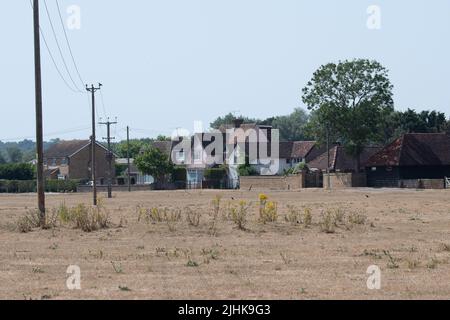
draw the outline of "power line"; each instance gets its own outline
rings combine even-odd
[[[106,117],[107,119],[106,107],[104,101],[104,99],[102,91],[100,91],[100,95],[101,99],[102,107],[105,119]]]
[[[39,25],[39,28],[40,34],[45,45],[47,49],[47,51],[52,61],[55,68],[61,79],[70,90],[74,92],[78,92],[78,91],[72,88],[66,80],[62,74],[51,51],[45,36],[41,27]],[[32,0],[29,1],[32,9],[33,9],[33,7]]]
[[[70,79],[74,86],[80,93],[82,92],[77,85],[74,80],[69,69],[65,60],[64,55],[63,53],[57,37],[56,33],[47,4],[46,0],[44,0],[44,4],[47,15],[52,31],[54,38],[60,54],[63,64]]]
[[[76,71],[79,79],[80,80],[82,85],[86,84],[85,83],[82,78],[75,60],[67,34],[64,23],[62,17],[60,7],[58,1],[59,0],[55,0],[59,15],[62,28],[64,32],[64,34],[68,48]]]
[[[77,127],[70,129],[69,129],[62,131],[53,132],[44,134],[43,136],[46,137],[51,137],[59,135],[64,135],[64,134],[80,132],[90,129],[90,126],[82,126],[84,127],[79,126],[81,127]],[[33,136],[24,136],[22,137],[9,138],[5,139],[0,138],[0,141],[6,142],[32,139],[35,137]]]

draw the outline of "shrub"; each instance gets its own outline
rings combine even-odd
[[[141,219],[145,219],[146,223],[150,223],[154,224],[164,222],[168,225],[170,231],[175,231],[175,227],[176,223],[180,221],[182,217],[181,210],[177,209],[161,208],[156,207],[149,209],[145,208],[142,206],[137,206],[136,210],[138,214],[138,223]]]
[[[248,210],[250,206],[244,201],[240,201],[238,205],[230,205],[228,209],[228,214],[230,218],[236,225],[240,230],[246,230],[247,218],[248,214]]]
[[[345,218],[346,213],[345,209],[341,208],[336,208],[334,212],[335,216],[336,223],[343,223]]]
[[[147,223],[153,223],[162,222],[163,220],[163,211],[166,209],[160,209],[156,207],[148,209],[140,205],[138,205],[136,209],[136,210],[138,214],[138,222],[140,222],[142,218],[143,220],[144,218]]]
[[[76,229],[80,229],[85,232],[91,232],[96,231],[100,229],[105,229],[109,227],[109,215],[105,208],[100,204],[96,206],[88,207],[83,204],[79,204],[79,205],[71,209],[70,210],[70,214],[68,220],[74,223]]]
[[[278,212],[277,203],[275,202],[269,201],[268,203],[268,196],[264,194],[260,194],[259,199],[260,203],[259,204],[260,222],[264,223],[273,222],[277,221],[278,216]]]
[[[312,224],[312,209],[310,208],[305,208],[304,211],[303,217],[303,221],[302,221],[305,226],[306,227],[310,227]]]
[[[164,212],[163,221],[165,221],[170,231],[172,232],[176,230],[176,223],[180,221],[181,219],[181,210],[176,209],[172,210],[168,210],[167,207]]]
[[[73,221],[71,221],[72,219],[71,210],[66,206],[65,202],[61,202],[63,203],[60,203],[59,207],[55,209],[54,210],[59,219],[62,223],[68,223]]]
[[[240,167],[239,165],[238,171],[240,176],[254,176],[258,175],[258,171],[253,167],[249,165],[241,165]]]
[[[192,226],[197,227],[200,225],[201,213],[200,211],[194,210],[192,208],[188,207],[186,209],[186,218],[188,223]]]
[[[213,212],[213,216],[218,216],[220,212],[221,203],[222,197],[220,195],[216,195],[214,199],[212,201]]]
[[[335,216],[331,210],[327,210],[326,212],[322,212],[322,220],[320,224],[320,225],[322,232],[329,233],[335,233],[336,221],[336,220]]]
[[[302,222],[301,213],[298,209],[291,205],[287,205],[288,211],[287,215],[285,217],[285,221],[294,225],[301,224]]]
[[[278,218],[278,206],[276,202],[268,201],[260,211],[260,222],[264,223],[265,224],[271,222],[276,222]]]
[[[16,230],[22,233],[27,233],[32,231],[36,228],[43,227],[44,229],[48,229],[56,227],[57,221],[57,216],[53,213],[46,213],[46,218],[45,225],[41,227],[40,219],[40,212],[37,210],[29,210],[24,216],[19,218],[16,223]]]
[[[360,225],[364,225],[366,223],[367,217],[364,215],[357,212],[352,212],[348,217],[348,222],[352,224]]]

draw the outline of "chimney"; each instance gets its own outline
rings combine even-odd
[[[233,120],[234,126],[237,129],[241,127],[244,122],[244,120],[242,119],[235,118],[237,119]]]

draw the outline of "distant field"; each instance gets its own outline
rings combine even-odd
[[[88,233],[67,224],[48,230],[21,233],[16,230],[18,219],[35,207],[35,195],[0,195],[0,299],[271,299],[450,299],[450,193],[445,191],[385,190],[356,189],[327,192],[322,190],[309,190],[298,192],[267,192],[268,198],[278,204],[278,218],[276,222],[262,223],[259,219],[258,192],[227,191],[157,192],[116,193],[113,200],[103,200],[110,218],[110,228]],[[48,208],[58,207],[64,201],[69,208],[81,203],[90,204],[90,194],[47,195]],[[248,221],[241,231],[233,219],[230,207],[237,206],[240,199],[252,204],[248,210]],[[81,270],[81,290],[68,290],[66,286],[66,271],[69,265],[78,265]],[[381,290],[367,289],[367,267],[377,265],[381,270]],[[217,194],[222,196],[216,224],[212,225],[214,218],[212,201]],[[190,225],[187,220],[188,211],[193,221],[201,213],[199,226]],[[311,208],[312,223],[308,226],[304,208]],[[148,208],[148,217],[144,214],[138,219],[137,207],[143,214]],[[166,206],[167,219],[161,212]],[[152,222],[158,218],[170,221]],[[182,215],[178,222],[176,216],[178,212]]]

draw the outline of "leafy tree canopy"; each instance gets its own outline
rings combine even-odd
[[[315,73],[304,89],[302,99],[309,109],[314,111],[314,119],[317,125],[316,134],[323,139],[326,132],[326,128],[338,137],[347,149],[358,159],[364,145],[383,139],[383,127],[386,118],[393,110],[392,85],[388,77],[388,71],[379,62],[362,59],[328,64],[320,67]]]
[[[165,180],[165,177],[169,174],[173,172],[174,166],[167,155],[158,149],[152,147],[148,147],[136,157],[134,162],[137,167],[142,173],[150,175],[156,178],[156,180],[160,182]]]

